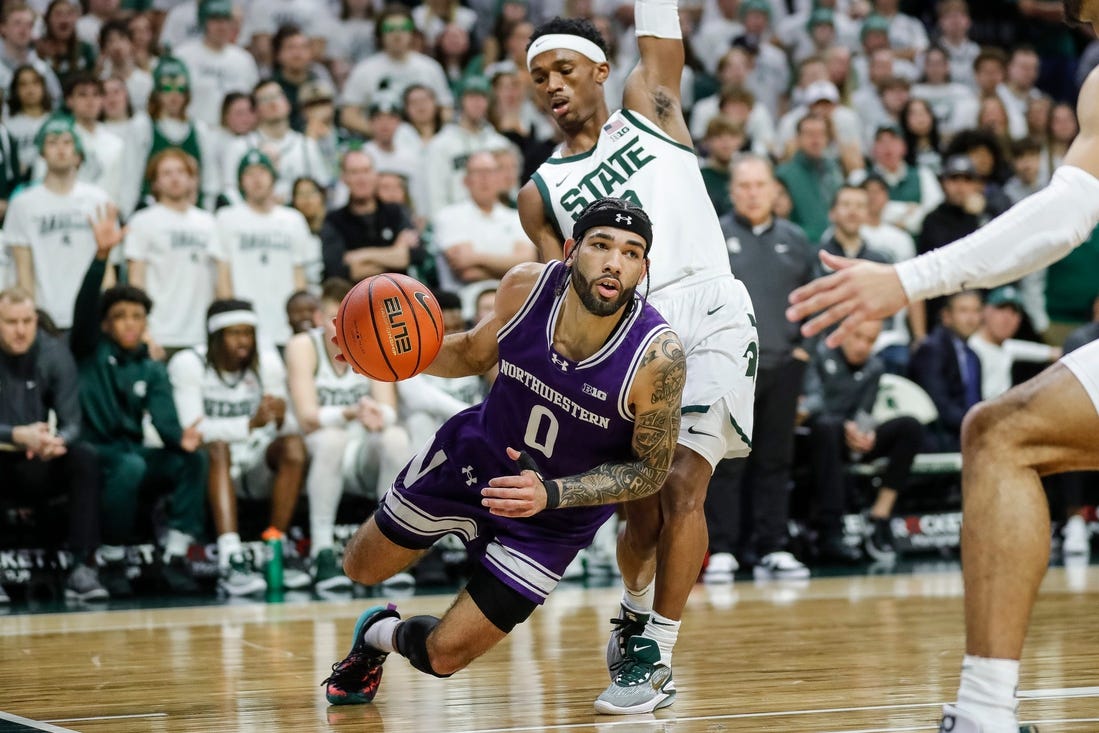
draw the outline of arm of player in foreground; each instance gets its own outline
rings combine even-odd
[[[482,502],[493,514],[510,517],[532,516],[546,508],[548,495],[554,493],[559,497],[556,507],[595,506],[643,498],[657,492],[663,484],[671,464],[679,434],[681,399],[686,373],[685,355],[678,336],[667,330],[653,341],[642,360],[642,367],[630,391],[630,399],[636,413],[632,445],[635,460],[603,463],[584,473],[557,479],[541,479],[534,471],[524,470],[520,475],[493,478],[482,492]],[[520,454],[509,446],[508,457],[516,461]]]
[[[835,347],[865,320],[890,316],[907,303],[970,288],[991,287],[1011,281],[1055,262],[1087,238],[1099,221],[1099,73],[1093,72],[1088,78],[1080,97],[1081,131],[1049,185],[1019,203],[975,233],[942,248],[894,266],[837,258],[822,254],[822,261],[836,272],[791,292],[787,318],[796,322],[817,314],[803,326],[803,333],[812,336],[837,323],[841,324],[827,339],[828,346]]]
[[[497,291],[493,313],[483,319],[470,330],[445,336],[440,352],[424,373],[449,378],[485,374],[498,360],[497,334],[522,307],[545,266],[537,263],[529,263],[512,268],[503,278]]]

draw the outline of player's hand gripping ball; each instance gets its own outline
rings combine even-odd
[[[335,323],[337,344],[344,359],[356,372],[378,381],[393,382],[407,379],[423,371],[437,357],[444,335],[443,315],[438,302],[427,287],[413,278],[400,274],[381,274],[366,278],[355,285],[342,301]]]

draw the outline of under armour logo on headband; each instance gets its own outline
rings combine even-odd
[[[627,225],[632,225],[632,216],[620,214],[616,214],[615,221],[619,223],[623,223],[623,222]]]

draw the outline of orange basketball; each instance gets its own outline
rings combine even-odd
[[[354,371],[379,381],[392,382],[410,378],[424,370],[436,357],[441,347],[444,334],[443,315],[438,302],[427,287],[413,278],[400,274],[382,274],[366,278],[355,285],[343,299],[336,320],[336,337],[341,353]]]

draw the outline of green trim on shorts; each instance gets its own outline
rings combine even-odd
[[[710,409],[711,405],[689,405],[681,407],[681,415],[693,413],[706,414]]]
[[[738,435],[749,449],[753,448],[751,440],[740,427],[734,417],[730,415],[732,426]]]

